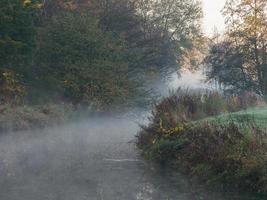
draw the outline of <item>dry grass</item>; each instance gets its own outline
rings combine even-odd
[[[50,126],[62,123],[69,117],[73,109],[72,106],[63,104],[59,105],[53,104],[38,106],[13,106],[5,104],[0,106],[0,132],[6,132],[22,130],[27,130],[35,128],[43,128],[47,126]]]
[[[251,190],[252,191],[267,194],[267,133],[253,118],[240,116],[245,111],[235,112],[236,119],[223,117],[223,124],[221,120],[201,120],[204,118],[212,118],[222,113],[242,110],[245,108],[257,105],[259,100],[255,95],[239,96],[224,96],[216,92],[191,91],[179,89],[176,93],[165,99],[155,106],[149,125],[143,127],[139,134],[137,143],[147,158],[164,163],[172,163],[175,167],[185,169],[190,174],[206,183],[213,184],[214,182],[233,187]]]

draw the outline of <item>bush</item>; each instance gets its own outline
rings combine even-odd
[[[183,169],[190,174],[209,184],[216,182],[221,182],[225,185],[230,185],[239,188],[245,188],[257,192],[267,194],[267,132],[262,128],[258,127],[257,123],[248,115],[224,115],[220,118],[207,118],[207,120],[203,120],[205,117],[217,115],[223,112],[234,111],[242,109],[256,104],[258,100],[251,96],[224,96],[218,92],[196,91],[191,91],[179,89],[176,93],[165,99],[156,106],[150,119],[150,124],[143,126],[138,136],[137,144],[142,150],[145,156],[150,159],[164,163],[171,164],[178,168]]]
[[[21,80],[21,77],[13,71],[11,70],[5,69],[1,69],[0,72],[0,95],[1,93],[0,99],[0,103],[7,103],[18,104],[22,103],[24,98],[26,94],[25,86],[23,84]]]
[[[22,130],[29,130],[35,128],[43,128],[49,126],[56,125],[65,122],[70,116],[73,109],[72,105],[63,105],[65,104],[58,105],[54,104],[39,106],[30,107],[28,106],[10,106],[12,105],[0,105],[0,132],[4,133],[5,132],[17,131]]]
[[[203,181],[209,184],[220,181],[225,184],[240,188],[247,189],[261,193],[267,193],[267,159],[266,155],[267,151],[267,133],[257,128],[252,124],[248,124],[244,127],[234,122],[225,123],[205,122],[206,123],[186,124],[180,125],[175,128],[171,129],[160,128],[152,133],[146,128],[139,135],[138,145],[142,148],[146,156],[150,159],[158,161],[162,163],[169,162],[180,168],[185,169],[192,175],[196,175]]]
[[[213,116],[218,115],[225,112],[229,112],[238,111],[246,108],[251,106],[255,106],[259,100],[256,96],[252,95],[248,95],[232,96],[226,96],[216,91],[200,90],[191,90],[191,91],[178,88],[176,91],[156,105],[152,113],[152,124],[159,124],[160,121],[162,121],[168,129],[177,125],[177,123],[184,122],[201,119],[209,116]]]

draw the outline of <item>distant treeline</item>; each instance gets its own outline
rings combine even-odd
[[[144,103],[148,97],[147,86],[148,80],[163,78],[182,64],[183,58],[199,46],[201,42],[200,22],[202,15],[200,3],[193,0],[178,0],[174,1],[166,0],[155,1],[150,0],[28,0],[0,0],[0,103],[24,104],[29,103],[42,103],[49,100],[69,102],[80,105],[93,106],[98,109],[108,109],[116,105],[130,106]],[[194,63],[193,56],[189,62]]]

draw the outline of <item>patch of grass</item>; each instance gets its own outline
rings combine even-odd
[[[267,129],[267,106],[263,106],[265,107],[258,107],[248,108],[248,109],[237,112],[231,113],[222,114],[214,117],[210,117],[200,120],[201,121],[216,121],[221,123],[225,123],[229,121],[230,120],[237,122],[244,123],[247,121],[251,122],[252,121],[254,122],[256,126]]]

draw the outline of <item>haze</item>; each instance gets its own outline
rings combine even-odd
[[[212,35],[213,34],[215,29],[216,29],[221,33],[223,32],[225,27],[224,18],[221,12],[225,4],[226,0],[203,0],[203,4],[204,20],[203,28],[205,33],[208,35]]]

